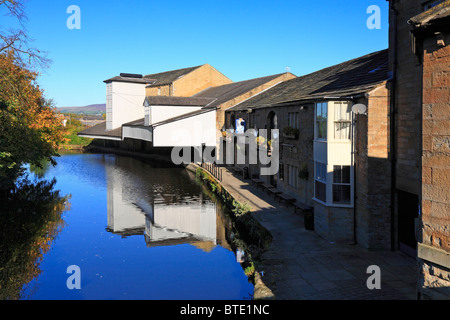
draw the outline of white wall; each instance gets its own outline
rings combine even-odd
[[[152,106],[148,107],[149,112],[149,123],[146,123],[146,125],[150,125],[178,116],[201,109],[203,107],[197,106]]]
[[[125,123],[143,118],[144,118],[144,109],[143,105],[146,93],[145,90],[145,84],[136,83],[112,82],[111,120],[107,118],[107,129],[112,130],[121,127]]]
[[[124,139],[127,138],[138,139],[136,140],[152,141],[152,136],[153,136],[151,127],[147,127],[129,126],[124,126],[122,130],[122,136]]]
[[[160,126],[154,127],[153,132],[153,145],[156,147],[178,147],[191,146],[198,147],[204,144],[207,146],[216,146],[216,111],[214,110],[184,119],[168,123]]]

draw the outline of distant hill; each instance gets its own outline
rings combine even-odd
[[[106,104],[91,104],[93,105],[74,107],[61,107],[57,108],[58,111],[62,113],[66,113],[85,114],[89,115],[96,114],[102,114],[106,113]]]

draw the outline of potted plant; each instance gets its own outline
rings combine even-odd
[[[309,172],[308,167],[306,163],[304,163],[300,169],[298,175],[300,179],[304,180],[308,180],[309,176]]]

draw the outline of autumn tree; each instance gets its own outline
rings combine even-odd
[[[29,164],[39,167],[44,159],[54,163],[54,159],[57,155],[58,146],[63,140],[62,122],[54,111],[50,102],[44,98],[43,92],[37,84],[38,73],[31,69],[44,66],[49,61],[37,50],[29,47],[29,41],[22,23],[26,20],[22,1],[14,0],[0,0],[0,13],[6,13],[16,19],[20,28],[14,29],[0,25],[0,191],[4,193],[14,188],[14,183],[23,171],[23,164]]]
[[[0,54],[0,189],[4,190],[12,187],[13,183],[21,175],[23,164],[29,164],[39,166],[43,159],[53,162],[57,154],[58,146],[63,140],[62,122],[57,115],[43,97],[43,93],[36,82],[37,74],[26,69],[16,64],[14,56]]]

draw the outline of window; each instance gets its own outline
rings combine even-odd
[[[284,170],[284,164],[280,164],[279,173],[279,180],[282,181],[284,180],[285,173]]]
[[[289,112],[288,115],[288,126],[292,127],[293,128],[299,129],[300,128],[299,119],[299,113],[297,112]]]
[[[326,192],[327,172],[327,165],[319,162],[315,162],[315,198],[320,200],[324,202],[326,202]]]
[[[424,11],[426,11],[438,5],[444,1],[442,0],[433,0],[435,1],[430,1],[424,4]]]
[[[299,171],[298,167],[288,165],[288,185],[294,188],[298,188],[298,179]]]
[[[325,103],[317,103],[316,106],[316,139],[321,139],[326,140],[327,138],[327,109],[328,105],[325,101]]]
[[[349,102],[334,102],[334,108],[335,114],[334,123],[335,127],[334,138],[339,140],[350,139],[351,119],[351,110]]]
[[[339,166],[333,166],[333,203],[338,204],[351,204],[351,187],[350,170],[350,166],[343,166],[337,165]]]

